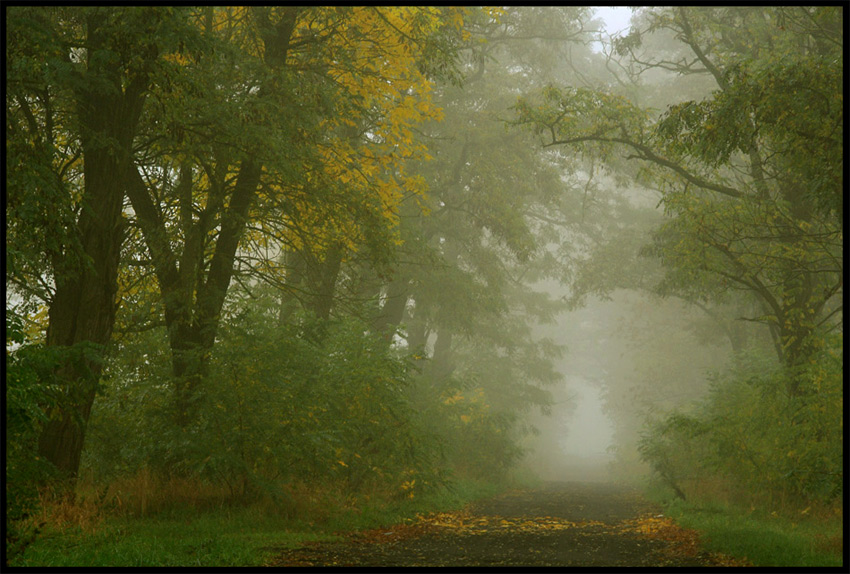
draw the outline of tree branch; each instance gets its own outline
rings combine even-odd
[[[619,138],[605,137],[599,134],[590,135],[561,140],[555,139],[543,147],[550,147],[556,145],[566,145],[590,141],[596,141],[606,143],[618,143],[631,147],[642,155],[630,156],[629,159],[633,158],[651,162],[663,167],[670,169],[698,187],[732,197],[739,198],[744,197],[744,193],[734,188],[720,184],[711,182],[693,174],[680,165],[655,153],[652,149],[644,145],[626,138]]]

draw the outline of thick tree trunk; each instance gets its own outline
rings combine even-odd
[[[411,321],[408,327],[408,335],[407,340],[409,349],[416,353],[420,353],[424,355],[426,342],[428,337],[427,327],[424,321],[414,317]]]
[[[174,390],[174,403],[175,421],[181,428],[185,427],[192,421],[196,419],[196,397],[197,391],[207,373],[209,349],[205,349],[198,340],[197,330],[190,325],[181,323],[175,326],[174,335],[170,337],[170,344],[172,356],[172,371]]]
[[[310,306],[318,318],[327,321],[330,317],[330,313],[333,307],[337,279],[340,272],[344,249],[341,245],[334,245],[327,251],[324,261],[318,263],[312,274],[312,294]]]
[[[428,373],[433,385],[442,387],[443,381],[452,375],[455,369],[455,363],[452,350],[453,331],[447,327],[443,327],[438,331],[438,335],[434,345],[434,352],[429,366]]]
[[[125,175],[147,88],[147,78],[141,75],[133,78],[123,87],[125,69],[117,63],[106,63],[95,55],[111,40],[95,16],[88,18],[88,82],[77,88],[76,98],[81,130],[84,167],[84,187],[82,204],[76,230],[87,264],[72,274],[55,276],[56,290],[49,309],[49,321],[46,340],[48,346],[75,347],[54,374],[65,390],[65,402],[51,417],[39,437],[39,454],[52,463],[64,474],[72,478],[78,473],[86,426],[90,414],[101,369],[104,349],[111,337],[116,309],[117,274],[123,233],[122,209],[126,180]],[[86,342],[94,345],[85,358],[81,353]],[[107,82],[115,90],[104,90],[99,82]]]
[[[299,299],[296,294],[303,289],[303,285],[305,277],[306,263],[300,252],[294,249],[286,251],[284,265],[286,270],[285,289],[281,290],[280,299],[280,307],[278,317],[278,322],[282,326],[288,323],[292,315],[297,308]]]

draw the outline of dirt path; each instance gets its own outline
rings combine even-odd
[[[280,554],[271,566],[583,566],[718,566],[743,565],[723,557],[702,552],[695,532],[681,529],[633,490],[611,484],[570,482],[549,484],[539,489],[507,492],[495,498],[473,504],[463,511],[432,515],[407,524],[352,534],[343,542],[317,543]]]

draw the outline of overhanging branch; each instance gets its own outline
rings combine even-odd
[[[552,142],[543,145],[547,147],[558,145],[566,145],[590,141],[596,141],[602,143],[617,143],[628,146],[639,152],[640,155],[628,157],[651,162],[671,170],[684,178],[689,182],[698,187],[732,197],[739,198],[744,197],[744,193],[734,188],[709,181],[692,173],[680,165],[655,153],[652,149],[644,145],[626,138],[620,138],[606,137],[599,134],[589,135],[561,140],[553,138]]]

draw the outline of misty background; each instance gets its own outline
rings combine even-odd
[[[719,500],[749,508],[778,501],[800,513],[843,497],[843,11],[835,6],[454,7],[214,6],[158,7],[14,6],[7,13],[7,479],[11,521],[30,532],[51,488],[121,515],[244,504],[298,520],[393,503],[413,504],[487,485],[573,480],[651,484],[673,498]]]

